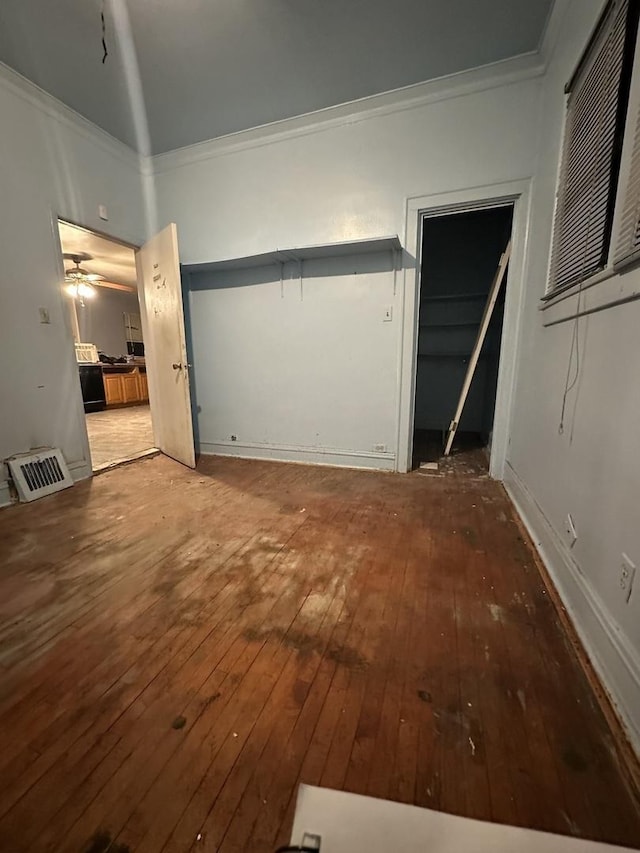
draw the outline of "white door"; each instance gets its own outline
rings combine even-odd
[[[155,444],[165,454],[190,467],[195,467],[195,456],[189,379],[176,226],[172,223],[153,237],[135,253],[139,287],[146,361],[148,366],[149,391]]]

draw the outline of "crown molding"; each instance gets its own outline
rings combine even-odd
[[[558,43],[558,39],[564,25],[572,0],[554,0],[554,2],[548,16],[545,28],[541,38],[538,50],[538,55],[540,57],[545,73],[552,58]]]
[[[140,154],[5,64],[0,61],[0,85],[50,118],[62,124],[149,178],[165,172],[217,157],[405,111],[419,109],[427,105],[533,79],[544,74],[550,53],[562,20],[557,9],[565,10],[572,0],[556,0],[549,19],[540,51],[529,53],[476,68],[441,77],[294,117],[281,120],[151,156]]]
[[[145,158],[123,142],[117,139],[94,123],[77,112],[5,64],[0,61],[0,86],[27,103],[49,118],[61,124],[102,149],[107,153],[139,171],[142,170]]]
[[[403,111],[417,109],[430,104],[528,80],[541,76],[545,68],[537,51],[498,62],[334,106],[310,113],[274,122],[151,156],[151,169],[155,175],[221,156],[347,125]]]

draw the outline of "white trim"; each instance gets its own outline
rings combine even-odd
[[[393,471],[395,467],[395,454],[387,452],[369,452],[329,448],[309,447],[290,445],[233,442],[229,441],[199,442],[199,452],[205,455],[231,456],[250,459],[262,459],[334,466]]]
[[[84,460],[80,460],[67,465],[74,482],[74,483],[91,477],[93,473],[91,467],[91,465]]]
[[[73,332],[71,325],[70,312],[66,309],[65,300],[69,298],[64,293],[62,286],[58,286],[57,290],[63,318],[64,331],[67,343],[68,358],[77,374],[77,393],[68,401],[69,411],[75,417],[78,433],[82,438],[83,458],[68,465],[75,479],[74,469],[78,466],[87,466],[90,476],[92,467],[90,446],[80,380],[75,352]],[[65,274],[63,252],[58,224],[60,218],[55,210],[50,209],[51,230],[57,273],[57,280],[63,283]]]
[[[555,0],[552,5],[546,25],[539,44],[538,53],[543,64],[544,71],[546,71],[556,49],[560,35],[563,30],[567,13],[571,5],[572,0]]]
[[[539,310],[544,311],[577,294],[601,282],[611,278],[617,273],[610,267],[593,274],[583,281],[567,287],[557,289],[557,291],[549,290],[541,299]]]
[[[640,661],[638,654],[606,608],[598,594],[573,559],[568,549],[545,515],[541,508],[511,465],[506,463],[504,485],[530,535],[574,625],[578,635],[603,685],[619,715],[620,720],[636,752],[640,757]]]
[[[540,52],[532,51],[511,58],[392,90],[218,137],[150,156],[140,153],[0,61],[0,85],[38,109],[49,117],[65,125],[100,147],[107,153],[124,161],[138,170],[143,177],[148,177],[215,157],[288,139],[424,106],[430,104],[540,77],[544,74],[546,66]]]
[[[640,281],[638,275],[626,275],[633,272],[634,267],[630,267],[617,273],[609,268],[591,277],[581,285],[576,285],[568,290],[560,293],[555,298],[540,305],[540,309],[543,313],[543,326],[548,327],[572,320],[579,316],[584,316],[640,299]],[[580,309],[578,312],[578,298],[580,302]]]
[[[216,157],[289,139],[425,106],[430,104],[540,77],[545,71],[538,53],[532,52],[516,57],[353,101],[241,131],[155,155],[151,159],[154,174],[159,174]]]
[[[144,158],[126,144],[117,139],[94,123],[33,83],[5,64],[0,61],[0,85],[50,118],[64,125],[103,149],[107,153],[123,161],[129,165],[141,171]]]
[[[10,490],[9,488],[9,484],[7,480],[0,480],[0,508],[10,505],[12,503]]]
[[[468,210],[513,203],[512,252],[506,295],[491,453],[490,474],[497,479],[502,479],[506,457],[511,420],[519,336],[525,280],[531,197],[529,177],[521,180],[407,199],[406,219],[404,291],[400,333],[402,342],[400,376],[400,396],[397,456],[397,471],[404,472],[410,470],[413,438],[418,327],[418,306],[420,282],[420,222],[423,215],[437,215],[453,209]]]

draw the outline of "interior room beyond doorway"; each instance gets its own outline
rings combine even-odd
[[[510,239],[514,205],[509,205],[423,217],[422,229],[421,269],[413,451],[413,468],[426,467],[444,473],[455,471],[475,475],[488,473],[496,399],[506,284],[502,282],[459,423],[450,457],[443,457],[446,435],[456,411],[500,259]]]
[[[135,250],[131,247],[67,222],[59,221],[59,228],[65,273],[65,292],[68,302],[93,469],[94,472],[154,451],[145,354],[137,286]]]

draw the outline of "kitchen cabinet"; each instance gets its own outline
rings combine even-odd
[[[105,391],[106,402],[107,406],[112,405],[118,405],[124,403],[123,388],[121,380],[121,375],[117,374],[111,375],[103,373],[103,379]]]
[[[133,372],[132,373],[124,374],[120,376],[122,387],[123,402],[126,403],[136,402],[140,401],[139,393],[138,374]]]
[[[112,406],[148,402],[148,386],[146,372],[138,367],[129,368],[125,367],[103,368],[103,379],[107,406]]]
[[[148,400],[148,382],[146,373],[139,372],[137,376],[138,380],[138,392],[140,400]]]

